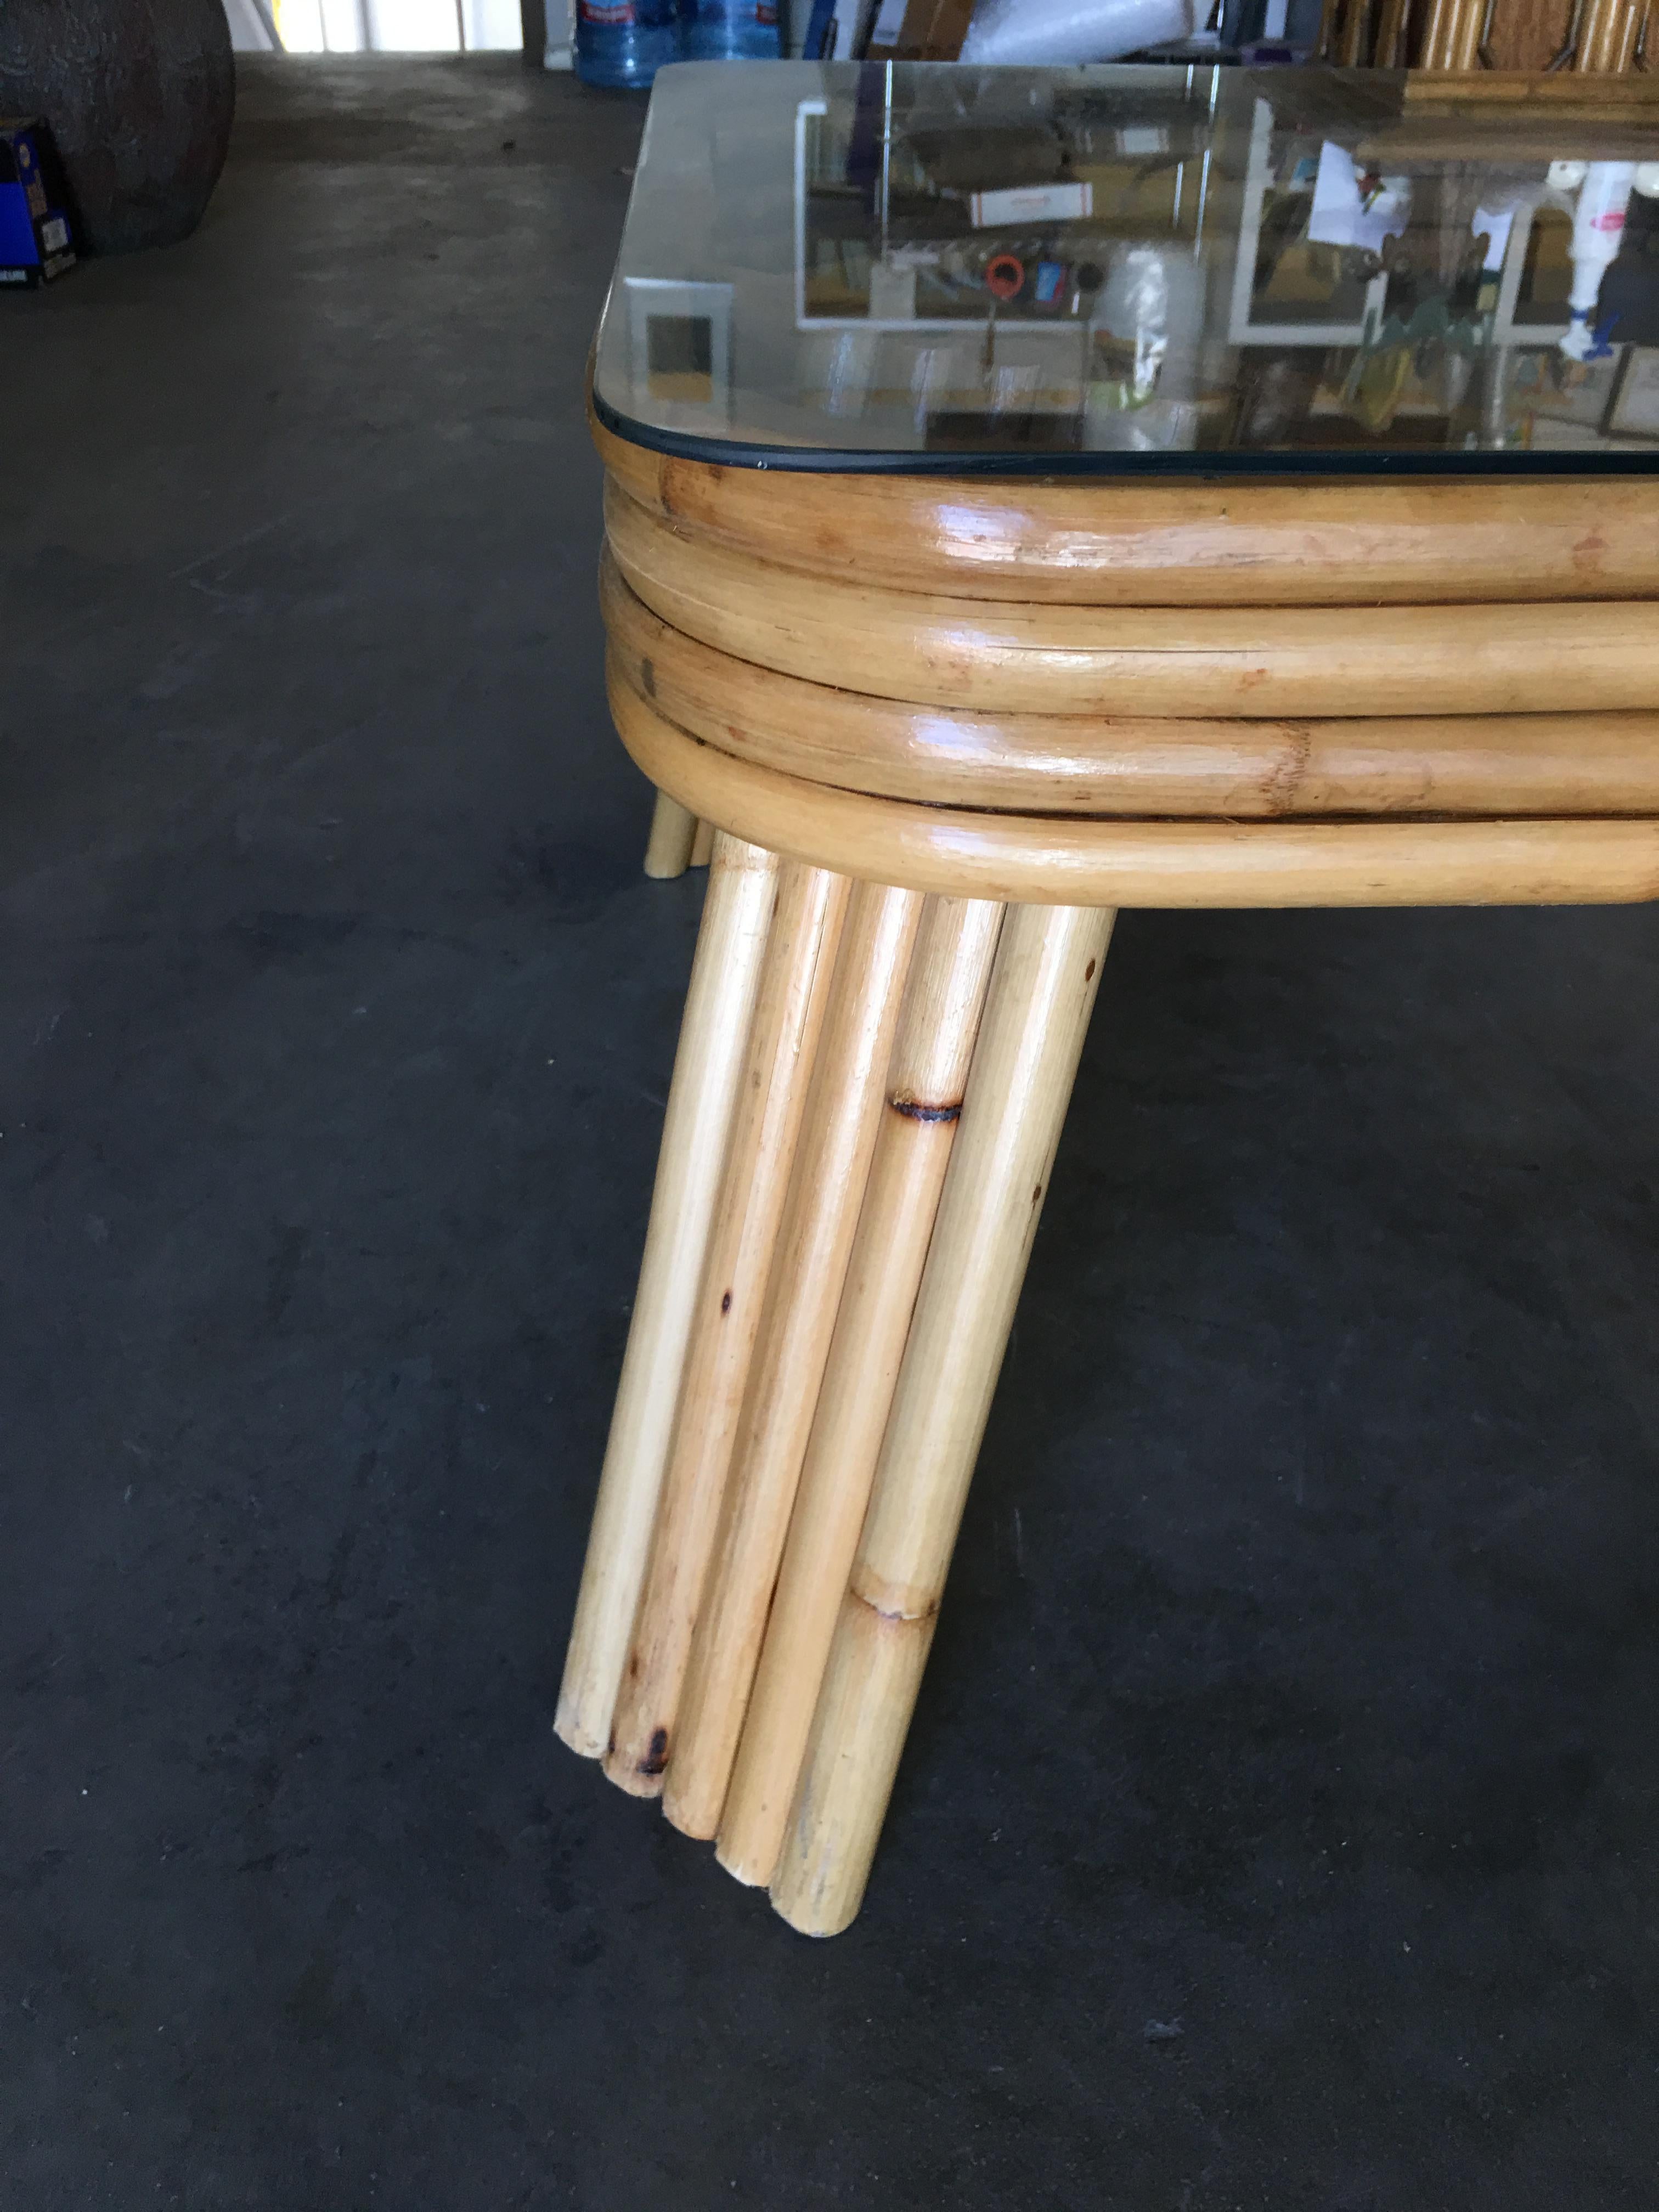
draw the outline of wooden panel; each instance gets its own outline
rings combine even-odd
[[[1495,70],[1541,73],[1560,51],[1566,40],[1572,14],[1572,0],[1497,0],[1488,44]]]
[[[1132,482],[884,476],[775,472],[678,460],[615,438],[595,423],[594,434],[611,474],[639,502],[681,529],[795,568],[963,596],[1085,605],[1274,605],[1659,597],[1659,479],[1597,478]]]
[[[1359,701],[1377,714],[1476,714],[1647,708],[1659,706],[1659,603],[1644,602],[1323,608],[1109,608],[963,600],[802,575],[678,533],[611,486],[605,507],[611,546],[628,584],[664,621],[724,653],[810,680],[882,696],[981,710],[1270,718],[1348,714]]]
[[[611,708],[625,746],[647,775],[691,811],[764,848],[860,878],[949,895],[1035,903],[1162,908],[1629,902],[1659,897],[1659,822],[1592,820],[1256,823],[1105,821],[979,813],[875,799],[807,782],[739,761],[675,730],[611,670]]]

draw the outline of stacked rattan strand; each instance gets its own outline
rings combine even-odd
[[[858,1911],[913,1705],[1117,906],[1608,902],[1659,896],[1659,495],[1647,482],[1584,479],[1148,485],[787,475],[670,459],[599,434],[609,476],[605,594],[615,719],[628,749],[660,791],[717,831],[635,1306],[559,1709],[558,1733],[757,1885],[796,1928],[833,1934]]]

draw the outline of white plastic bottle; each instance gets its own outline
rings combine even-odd
[[[1205,270],[1189,254],[1151,243],[1118,246],[1090,323],[1085,445],[1096,450],[1162,450],[1192,447],[1197,438],[1197,413],[1194,404],[1200,347],[1204,326]]]
[[[1560,351],[1573,360],[1583,362],[1608,356],[1612,348],[1597,341],[1594,317],[1604,273],[1620,252],[1630,197],[1636,180],[1637,165],[1632,162],[1553,163],[1549,181],[1559,188],[1571,189],[1574,173],[1582,169],[1583,178],[1577,189],[1571,252],[1573,272],[1569,300],[1570,325],[1559,342]]]

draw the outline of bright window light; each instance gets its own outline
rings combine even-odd
[[[522,24],[519,0],[274,0],[273,16],[283,49],[290,52],[446,52],[519,49],[522,44]]]

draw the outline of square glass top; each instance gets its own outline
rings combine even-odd
[[[1127,474],[1147,471],[1626,473],[1659,466],[1659,99],[1644,79],[1443,80],[1396,72],[1177,64],[1032,70],[930,64],[677,64],[657,77],[617,271],[598,338],[593,398],[602,421],[633,441],[706,460],[777,468]]]

